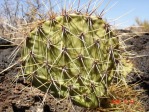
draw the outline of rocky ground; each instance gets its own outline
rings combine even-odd
[[[131,58],[132,61],[136,68],[136,69],[140,70],[140,73],[130,73],[132,74],[128,75],[127,80],[129,81],[128,84],[139,84],[133,89],[139,90],[143,89],[144,93],[143,92],[140,98],[140,101],[141,99],[145,107],[147,112],[149,112],[149,35],[148,33],[139,35],[132,33],[133,34],[129,33],[131,34],[127,33],[129,34],[131,39],[130,39],[125,42],[127,46],[130,46],[127,49],[128,51],[132,51],[135,55],[136,54],[135,58]],[[128,37],[126,32],[126,35],[123,37]]]
[[[71,102],[65,100],[59,102],[51,96],[47,95],[47,96],[39,90],[33,87],[22,79],[19,79],[16,84],[14,77],[18,73],[18,69],[19,65],[17,65],[12,68],[8,70],[1,74],[0,75],[0,112],[42,112],[40,111],[49,112],[75,112],[73,111],[80,112],[86,112],[86,110],[76,106],[74,108],[71,106]],[[148,34],[140,35],[142,36],[135,35],[129,32],[125,32],[126,33],[122,36],[128,37],[128,33],[131,38],[125,43],[130,47],[126,49],[130,50],[128,51],[132,51],[136,54],[140,55],[144,55],[145,56],[133,58],[132,60],[135,65],[142,73],[139,74],[131,73],[127,79],[128,79],[128,83],[131,84],[138,83],[138,84],[135,89],[141,89],[145,90],[144,94],[143,92],[140,98],[144,104],[146,111],[149,111],[149,36]],[[9,57],[16,47],[15,46],[11,46],[10,43],[0,39],[0,71],[1,71],[8,67],[12,59],[10,58]],[[16,61],[19,56],[19,54],[17,54],[17,55],[13,63]],[[41,101],[45,101],[44,103]]]

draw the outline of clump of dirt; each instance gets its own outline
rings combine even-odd
[[[62,112],[66,111],[71,112],[77,111],[75,112],[85,112],[85,109],[76,106],[72,107],[71,102],[68,100],[63,100],[59,101],[48,94],[45,97],[45,93],[44,93],[36,88],[32,87],[32,85],[27,82],[25,82],[21,77],[16,83],[14,77],[15,76],[16,76],[18,72],[18,70],[19,64],[6,71],[1,74],[0,75],[0,112],[41,112],[39,111],[48,112]],[[149,112],[149,35],[142,35],[140,36],[132,34],[132,32],[122,32],[127,34],[123,36],[127,38],[131,36],[133,36],[131,38],[126,41],[127,46],[130,46],[126,49],[130,51],[131,51],[135,54],[140,55],[144,55],[144,56],[133,58],[131,59],[134,64],[135,64],[136,68],[140,70],[142,72],[138,74],[134,73],[134,72],[127,76],[128,84],[133,84],[137,83],[139,85],[136,85],[134,89],[140,90],[141,89],[145,90],[142,94],[140,98],[142,102],[143,102],[147,112],[148,110]],[[12,58],[9,58],[9,57],[16,47],[15,46],[11,46],[11,43],[6,41],[2,39],[0,39],[0,71],[1,71],[8,67],[12,63],[16,62],[16,61],[19,57],[19,53],[12,62]]]

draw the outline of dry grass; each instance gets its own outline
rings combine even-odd
[[[140,100],[138,99],[139,95],[142,95],[140,94],[144,91],[142,90],[143,91],[139,90],[140,91],[133,90],[133,87],[137,85],[128,86],[122,85],[111,85],[113,86],[109,87],[109,92],[110,92],[112,96],[110,97],[114,100],[111,100],[112,106],[116,108],[112,109],[117,111],[114,112],[145,112],[145,111]]]
[[[149,21],[147,20],[142,21],[137,17],[135,20],[137,24],[139,27],[138,29],[142,31],[140,32],[145,32],[149,33]]]

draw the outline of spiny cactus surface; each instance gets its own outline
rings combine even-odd
[[[51,94],[57,97],[68,98],[74,103],[78,105],[86,107],[93,108],[100,106],[102,99],[108,95],[107,89],[114,79],[119,79],[122,77],[117,73],[117,68],[119,56],[119,41],[117,37],[114,37],[113,33],[110,29],[108,24],[103,20],[99,17],[95,16],[88,16],[81,13],[74,13],[70,14],[66,14],[57,16],[49,20],[43,22],[39,25],[32,31],[27,39],[22,52],[22,57],[24,61],[23,68],[23,72],[27,79],[28,80],[32,81],[33,85],[38,87],[44,91],[49,90]]]

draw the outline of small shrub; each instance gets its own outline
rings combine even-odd
[[[138,17],[135,19],[135,23],[136,22],[139,27],[140,25],[140,28],[139,29],[143,32],[149,32],[149,21],[147,20],[141,21]]]

